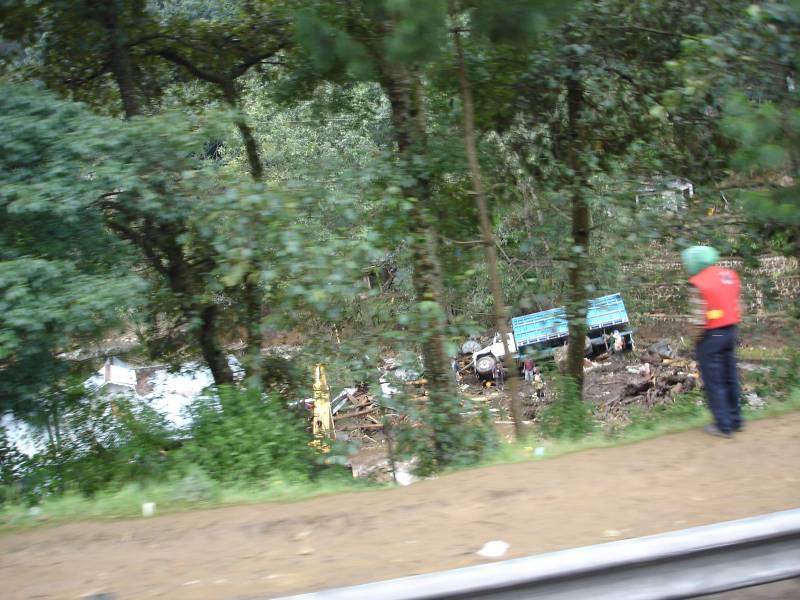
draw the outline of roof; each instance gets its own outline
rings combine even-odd
[[[115,357],[107,359],[102,367],[91,377],[85,383],[86,387],[93,390],[98,390],[108,385],[113,385],[127,387],[135,391],[136,383],[136,370],[123,361]]]

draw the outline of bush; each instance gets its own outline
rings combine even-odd
[[[223,482],[246,482],[266,481],[275,477],[306,477],[313,473],[316,467],[314,454],[308,445],[311,438],[305,430],[305,421],[301,416],[288,408],[281,397],[275,394],[266,394],[254,389],[241,389],[229,386],[223,386],[202,397],[191,406],[192,424],[190,431],[190,439],[177,453],[176,459],[179,465],[196,465],[215,480]]]
[[[220,496],[220,490],[217,483],[204,471],[199,467],[195,465],[190,465],[179,478],[175,480],[170,487],[169,501],[177,503],[188,504],[211,503],[218,500]]]
[[[787,352],[786,360],[773,367],[770,372],[770,382],[773,387],[773,392],[778,396],[779,400],[787,400],[795,389],[800,388],[800,352],[796,349],[792,349]]]
[[[794,390],[800,388],[800,350],[790,349],[785,352],[785,357],[780,357],[770,368],[768,372],[754,372],[746,374],[748,381],[752,382],[755,392],[760,396],[771,400],[784,401],[788,400]]]
[[[419,461],[416,472],[423,476],[447,467],[460,467],[478,463],[497,447],[498,442],[490,414],[485,406],[479,407],[471,417],[462,417],[461,412],[469,412],[472,407],[467,403],[462,407],[462,398],[446,395],[434,401],[430,400],[422,407],[414,407],[412,402],[403,407],[403,411],[411,416],[411,422],[420,422],[422,426],[402,425],[393,434],[396,440],[398,456],[404,458],[416,457]]]
[[[124,397],[81,395],[62,405],[63,414],[57,439],[49,439],[44,449],[22,463],[17,476],[27,501],[36,502],[48,496],[69,491],[89,496],[104,490],[117,489],[131,482],[143,483],[161,478],[167,473],[167,461],[163,451],[176,443],[163,417],[146,404]]]
[[[556,392],[554,402],[542,412],[539,423],[539,428],[542,434],[549,437],[575,439],[579,438],[592,431],[593,427],[592,410],[582,399],[576,384],[572,379],[564,376],[554,375],[555,388]]]
[[[5,428],[0,424],[0,507],[7,502],[13,502],[17,500],[20,492],[22,472],[25,458],[9,440]]]

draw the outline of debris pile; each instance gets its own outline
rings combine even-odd
[[[677,353],[667,342],[662,340],[651,346],[633,362],[620,363],[621,368],[599,371],[586,378],[586,389],[595,399],[598,406],[607,416],[614,417],[626,412],[630,406],[649,407],[672,403],[676,395],[690,391],[701,386],[697,363],[691,359],[678,357]]]
[[[553,358],[557,368],[562,374],[566,374],[568,369],[567,361],[569,349],[569,344],[565,344],[555,349]],[[586,336],[584,347],[584,355],[589,355],[591,348],[591,340]],[[584,358],[584,369],[588,369],[594,367],[594,363],[587,358]]]
[[[616,399],[616,403],[634,403],[645,406],[664,403],[663,399],[671,401],[674,395],[693,390],[699,385],[699,374],[697,370],[697,365],[694,361],[665,359],[660,364],[646,363],[635,373],[640,377],[628,383],[619,393]]]
[[[394,426],[405,419],[393,409],[378,403],[375,398],[362,387],[344,389],[331,403],[335,428],[337,434],[344,432],[347,439],[359,441],[371,441],[378,444],[385,439],[384,423],[387,422]]]
[[[584,400],[596,406],[596,417],[609,426],[630,421],[632,409],[674,404],[677,395],[702,387],[697,363],[675,350],[686,345],[666,340],[661,340],[643,350],[616,353],[612,345],[607,352],[584,361]],[[397,394],[403,389],[404,402],[426,402],[425,379],[418,373],[400,368],[393,360],[384,359],[379,380],[380,386],[347,388],[331,401],[337,437],[359,442],[361,449],[351,462],[354,476],[389,481],[404,469],[393,469],[386,452],[391,453],[391,442],[384,429],[386,422],[392,427],[408,420],[395,406]],[[465,415],[475,414],[478,407],[491,413],[498,428],[510,425],[507,390],[499,389],[490,381],[480,381],[471,369],[471,355],[462,355],[453,359],[451,367],[460,392],[465,400]],[[557,372],[544,360],[538,362],[533,381],[521,382],[519,390],[525,422],[535,422],[542,412],[557,399],[558,386],[552,385]]]
[[[415,458],[403,461],[399,460],[393,462],[390,457],[381,455],[363,458],[354,456],[351,460],[352,475],[357,478],[367,478],[380,483],[394,482],[406,486],[418,480],[414,473],[419,461]]]

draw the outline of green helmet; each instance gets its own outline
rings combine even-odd
[[[693,276],[706,268],[715,264],[719,258],[719,252],[712,247],[706,246],[693,246],[684,250],[681,254],[682,263],[685,270],[689,276]]]

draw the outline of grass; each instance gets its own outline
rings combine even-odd
[[[661,411],[659,416],[652,420],[643,419],[634,421],[631,425],[619,433],[611,435],[598,431],[580,439],[572,440],[538,438],[531,436],[527,441],[502,444],[496,453],[479,466],[521,462],[537,459],[551,458],[590,449],[605,448],[635,443],[668,434],[677,433],[701,427],[711,421],[709,413],[703,405],[696,405],[696,410],[688,412],[684,403],[675,411],[668,410]],[[785,400],[769,403],[763,408],[757,410],[746,407],[743,412],[746,421],[777,417],[800,409],[800,387]],[[544,448],[544,455],[535,458],[535,448]]]
[[[787,353],[785,348],[781,347],[768,347],[746,346],[737,348],[736,353],[738,358],[742,360],[779,361],[787,360]]]
[[[158,515],[183,511],[270,502],[288,502],[341,493],[375,489],[386,486],[352,479],[349,475],[336,477],[322,477],[314,481],[293,481],[275,480],[259,485],[228,486],[214,482],[201,473],[199,477],[195,474],[182,479],[145,485],[129,484],[116,491],[100,493],[90,498],[74,493],[46,499],[38,507],[37,514],[32,514],[30,508],[21,504],[5,506],[0,513],[0,531],[68,521],[114,519],[136,517],[142,515],[142,505],[147,502],[155,502]]]
[[[181,479],[148,485],[130,484],[117,491],[101,493],[91,498],[69,493],[59,497],[47,499],[39,506],[40,513],[36,515],[25,505],[7,505],[0,512],[0,530],[18,529],[67,521],[139,517],[144,502],[155,502],[158,514],[219,507],[281,501],[294,501],[347,492],[384,489],[390,486],[354,480],[348,475],[335,476],[327,475],[315,480],[274,480],[261,485],[225,486],[211,480],[202,472],[194,472]],[[632,424],[621,432],[611,435],[598,431],[576,440],[543,439],[531,436],[527,441],[503,444],[487,459],[473,468],[551,458],[584,450],[625,445],[668,434],[698,428],[711,420],[698,396],[687,395],[684,401],[650,414],[635,416]],[[800,387],[784,401],[768,403],[764,408],[756,410],[745,408],[745,419],[752,420],[776,417],[800,409]],[[535,457],[534,450],[540,447],[544,449],[542,457]]]

